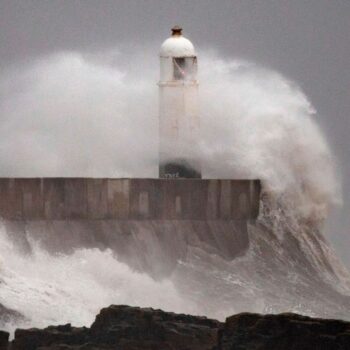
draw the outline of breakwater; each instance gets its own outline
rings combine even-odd
[[[180,179],[119,179],[97,178],[0,178],[0,216],[5,219],[14,220],[56,220],[83,219],[168,220],[245,220],[255,219],[259,214],[260,180],[216,180]]]

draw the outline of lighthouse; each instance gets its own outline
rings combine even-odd
[[[197,57],[193,44],[186,38],[182,34],[182,28],[175,26],[172,30],[172,36],[165,40],[160,49],[160,71],[159,92],[159,178],[201,178],[201,168],[198,149],[200,136],[200,123],[198,107]]]

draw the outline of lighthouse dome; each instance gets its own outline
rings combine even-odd
[[[165,40],[161,46],[160,53],[160,57],[192,57],[196,56],[194,47],[190,40],[189,40],[182,35],[182,29],[176,26],[172,30],[173,33],[171,37]]]

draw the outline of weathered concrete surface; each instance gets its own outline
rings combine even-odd
[[[209,180],[187,179],[123,179],[61,178],[0,178],[0,217],[9,237],[16,241],[16,246],[30,251],[29,237],[39,241],[44,248],[53,253],[59,252],[70,253],[79,248],[88,248],[111,249],[119,259],[135,269],[147,272],[157,278],[169,275],[175,268],[178,262],[186,257],[189,246],[205,246],[217,255],[230,259],[243,255],[248,248],[247,223],[255,220],[259,213],[260,185],[259,180]]]
[[[0,217],[12,220],[52,220],[77,219],[162,220],[255,220],[259,212],[260,184],[259,180],[209,180],[187,179],[114,179],[72,178],[0,178]]]
[[[205,245],[215,254],[230,259],[242,255],[248,248],[247,223],[255,220],[259,214],[260,184],[259,180],[209,180],[187,179],[118,179],[66,178],[0,178],[0,217],[9,237],[16,240],[16,246],[25,250],[30,249],[29,236],[40,242],[42,246],[51,252],[71,253],[78,248],[90,248],[111,249],[120,259],[136,269],[149,272],[154,277],[166,276],[173,271],[178,261],[186,257],[188,247]]]

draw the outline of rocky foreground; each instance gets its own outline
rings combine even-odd
[[[127,350],[251,350],[282,350],[286,349],[299,350],[350,350],[350,322],[335,320],[317,319],[294,314],[264,315],[244,313],[228,317],[224,323],[202,317],[171,313],[153,309],[114,305],[101,310],[91,327],[74,328],[70,324],[59,326],[53,326],[43,329],[18,329],[15,333],[15,338],[12,342],[8,342],[9,333],[0,332],[0,350],[110,350],[114,349]]]

